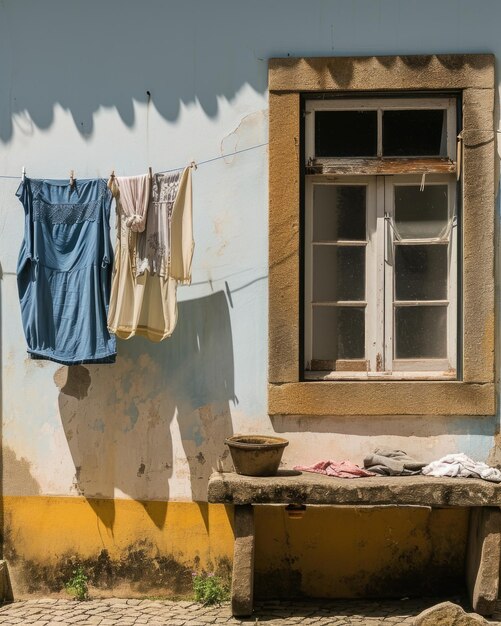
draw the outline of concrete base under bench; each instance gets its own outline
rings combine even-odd
[[[246,616],[252,614],[253,602],[254,555],[255,538],[253,505],[266,504],[285,505],[289,504],[351,506],[414,506],[471,508],[466,568],[466,580],[471,602],[475,611],[483,615],[490,615],[494,610],[498,595],[501,558],[501,485],[475,479],[437,478],[423,476],[409,477],[378,477],[351,479],[340,479],[316,474],[281,471],[277,476],[258,478],[238,475],[234,473],[214,473],[209,480],[208,493],[209,503],[235,504],[234,532],[235,536],[232,588],[232,611],[235,616]]]

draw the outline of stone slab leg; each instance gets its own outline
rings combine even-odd
[[[0,602],[9,601],[13,601],[13,595],[6,560],[0,560]]]
[[[232,583],[231,596],[233,616],[247,616],[252,614],[253,606],[254,552],[255,543],[254,516],[252,505],[236,505],[234,512],[234,532],[235,536]]]
[[[471,509],[470,518],[466,565],[466,580],[471,603],[475,611],[482,615],[490,615],[494,612],[499,590],[499,577],[501,558],[501,512],[498,508],[490,507],[479,507]]]

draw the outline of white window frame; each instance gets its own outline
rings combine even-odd
[[[394,238],[391,225],[394,218],[394,187],[409,185],[416,186],[421,184],[422,176],[384,176],[385,192],[385,214],[386,218],[385,251],[385,284],[390,285],[385,294],[385,363],[391,364],[390,371],[395,372],[425,372],[432,377],[455,377],[457,370],[457,294],[458,288],[457,275],[458,271],[457,256],[456,179],[451,175],[431,175],[426,177],[422,184],[429,185],[448,185],[448,208],[449,226],[447,235],[448,243],[448,285],[446,301],[412,301],[408,306],[415,306],[422,304],[427,306],[440,305],[447,305],[447,357],[443,359],[394,359],[393,343],[394,314],[396,309],[394,289],[394,265],[391,261],[394,255]],[[437,239],[406,239],[398,245],[426,244],[433,245],[441,245]]]
[[[448,380],[457,378],[457,350],[458,284],[456,208],[456,178],[454,174],[427,174],[426,177],[396,173],[392,175],[335,175],[318,174],[305,176],[305,250],[304,347],[304,376],[306,380],[368,379],[415,380]],[[311,371],[313,327],[312,323],[313,255],[313,245],[336,245],[332,242],[319,244],[312,241],[314,186],[321,185],[363,185],[367,187],[366,204],[367,243],[366,248],[365,358],[369,363],[369,371]],[[394,301],[393,267],[388,260],[393,251],[393,236],[391,229],[394,207],[393,187],[397,184],[447,184],[451,227],[448,233],[449,243],[447,341],[447,359],[393,360]],[[306,102],[305,141],[306,162],[360,162],[371,158],[315,159],[314,150],[314,115],[316,110],[378,110],[378,158],[382,158],[382,111],[386,109],[445,109],[447,114],[446,133],[447,157],[453,161],[456,155],[456,102],[454,98],[400,98],[310,100]],[[360,303],[343,303],[337,305],[360,306]],[[349,245],[350,242],[337,241],[337,244]],[[428,243],[421,238],[414,243]],[[368,232],[375,232],[375,237],[370,238]]]
[[[306,101],[305,106],[306,119],[305,124],[305,160],[307,164],[312,162],[353,161],[360,160],[360,157],[344,157],[340,158],[324,157],[317,157],[315,153],[315,111],[350,111],[359,110],[368,111],[373,110],[377,111],[377,157],[363,157],[363,159],[374,159],[381,158],[385,159],[412,158],[412,154],[404,157],[386,157],[382,155],[382,122],[383,110],[410,110],[421,109],[432,110],[441,109],[446,111],[447,119],[445,126],[446,130],[446,140],[447,152],[446,157],[454,162],[456,153],[456,98],[366,98],[348,99],[338,98],[334,99],[320,100],[314,99]],[[428,157],[418,157],[424,159]]]
[[[375,337],[382,343],[384,330],[382,316],[377,313],[378,307],[382,307],[384,303],[382,284],[377,287],[377,299],[374,295],[374,287],[377,281],[381,282],[384,278],[383,269],[384,249],[382,245],[383,239],[379,242],[369,236],[369,232],[376,230],[378,218],[384,220],[384,213],[378,216],[368,208],[377,205],[376,197],[378,192],[376,176],[368,176],[346,177],[342,176],[326,182],[308,179],[306,183],[305,262],[305,363],[306,370],[312,358],[313,330],[313,306],[351,306],[359,308],[365,307],[365,359],[369,361],[371,370],[375,371],[377,356]],[[347,246],[362,243],[352,241],[339,240],[335,242],[313,242],[313,205],[314,189],[315,185],[323,185],[342,186],[349,185],[366,187],[366,240],[365,287],[366,297],[365,301],[326,303],[313,303],[313,249],[315,245]]]

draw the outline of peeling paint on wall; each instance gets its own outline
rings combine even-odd
[[[221,140],[220,151],[223,156],[225,155],[225,163],[230,164],[234,162],[235,157],[232,153],[250,148],[252,146],[263,143],[267,141],[268,121],[268,110],[264,109],[244,116],[233,130]]]
[[[146,467],[144,463],[142,461],[138,469],[137,474],[138,477],[142,477],[144,475]]]

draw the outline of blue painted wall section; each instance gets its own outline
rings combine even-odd
[[[237,432],[277,432],[291,440],[283,461],[289,466],[330,457],[358,462],[377,445],[391,445],[429,460],[450,452],[463,451],[477,459],[501,462],[495,444],[500,418],[316,418],[267,417],[267,145],[267,59],[275,56],[377,55],[488,52],[501,56],[501,4],[493,0],[315,0],[306,3],[295,0],[187,0],[180,2],[117,0],[64,2],[60,0],[0,0],[0,176],[19,176],[23,165],[33,177],[66,178],[72,168],[78,177],[141,174],[149,167],[164,170],[223,156],[198,167],[193,176],[195,242],[192,285],[179,288],[179,323],[172,337],[158,345],[139,339],[118,342],[117,365],[69,368],[27,360],[17,300],[15,266],[23,229],[23,212],[14,195],[19,180],[0,177],[1,433],[4,450],[4,494],[78,495],[164,500],[204,500],[208,476],[214,468],[230,467],[223,438]],[[22,463],[24,482],[14,478]],[[499,107],[496,103],[496,129],[499,125]]]

